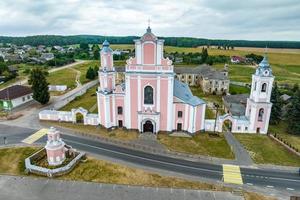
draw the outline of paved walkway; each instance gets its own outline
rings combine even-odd
[[[226,139],[228,143],[231,147],[233,152],[234,152],[237,164],[242,165],[249,166],[254,164],[248,152],[240,143],[233,135],[231,132],[227,132],[224,134]]]
[[[41,200],[39,199],[48,200],[58,200],[62,199],[67,200],[121,200],[167,200],[216,200],[214,199],[223,200],[240,200],[244,199],[243,197],[234,195],[228,192],[205,191],[199,190],[189,190],[181,189],[161,188],[145,187],[122,185],[105,184],[86,182],[65,181],[52,179],[23,177],[4,176],[0,176],[0,199],[11,200]]]
[[[133,143],[147,146],[160,150],[165,150],[165,147],[157,141],[157,136],[155,134],[151,133],[141,133],[138,138],[138,139],[133,141]]]

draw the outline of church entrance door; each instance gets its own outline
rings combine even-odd
[[[153,123],[149,120],[148,120],[144,123],[143,128],[143,132],[149,132],[153,133],[153,127],[154,129]]]

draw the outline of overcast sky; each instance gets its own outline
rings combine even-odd
[[[202,38],[239,39],[260,40],[295,40],[300,41],[300,0],[0,0],[0,35],[15,36],[50,34],[67,35],[84,34],[107,35],[140,35],[144,33],[149,19],[151,19],[151,27],[154,33],[159,36],[188,36]]]

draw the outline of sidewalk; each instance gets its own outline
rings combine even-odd
[[[248,152],[240,143],[233,135],[231,132],[226,132],[224,135],[227,142],[231,147],[231,148],[235,155],[236,161],[237,164],[240,165],[249,166],[254,164]]]
[[[2,175],[0,178],[0,199],[11,200],[20,200],[18,199],[27,200],[54,199],[61,200],[59,199],[70,200],[120,200],[118,199],[127,200],[165,200],[169,199],[176,200],[197,200],[201,199],[210,200],[243,200],[244,198],[240,196],[236,196],[229,192],[209,191],[166,188],[160,188],[137,186],[98,183],[75,181],[68,181],[52,179],[41,178],[19,177]]]

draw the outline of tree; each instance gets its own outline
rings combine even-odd
[[[287,131],[292,134],[299,134],[300,136],[300,90],[298,89],[294,94],[292,97],[292,100],[287,110],[287,117],[286,115],[288,125],[288,129]]]
[[[95,77],[99,76],[98,75],[99,68],[96,64],[93,69]]]
[[[206,48],[202,48],[202,54],[201,59],[202,57],[202,62],[205,63],[208,57],[208,53]]]
[[[92,48],[93,54],[94,59],[97,60],[100,58],[100,52],[99,54],[100,49],[98,45],[94,44]]]
[[[299,90],[299,86],[298,83],[295,83],[292,89],[292,90],[294,93]]]
[[[88,43],[80,43],[80,49],[85,50],[89,50],[89,47]]]
[[[271,97],[271,103],[273,104],[272,106],[270,119],[270,123],[273,124],[277,124],[279,123],[281,119],[282,107],[283,104],[281,98],[280,99],[280,94],[277,83],[276,81],[272,90]]]
[[[32,86],[33,94],[33,99],[34,99],[42,104],[45,104],[49,102],[50,96],[48,89],[48,84],[46,78],[46,73],[42,70],[39,68],[34,68],[33,70],[32,68],[30,75],[28,83]]]
[[[91,80],[95,79],[95,73],[93,68],[91,67],[89,67],[86,73],[86,78]]]

